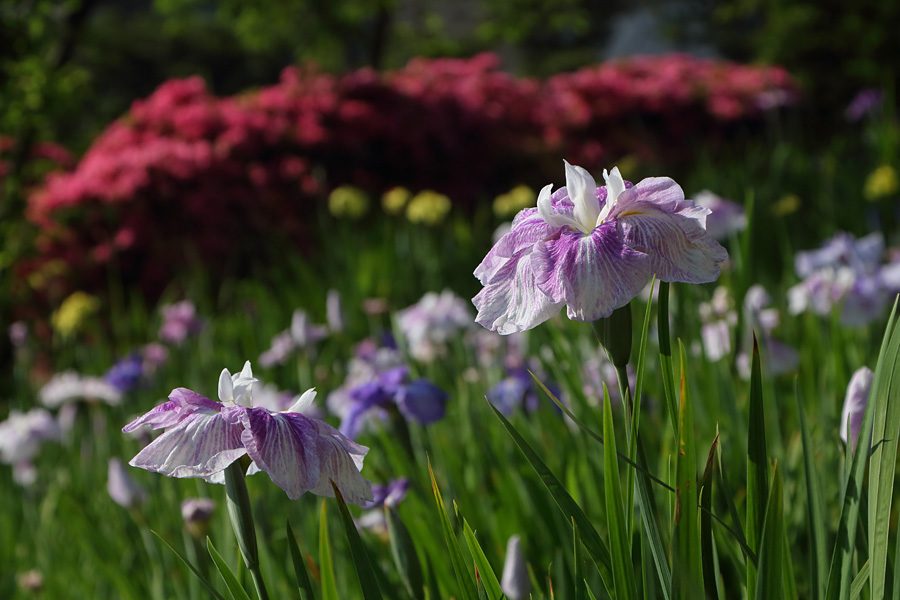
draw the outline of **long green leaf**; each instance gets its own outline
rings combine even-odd
[[[286,522],[286,531],[290,554],[301,600],[315,600],[315,595],[313,589],[306,567],[304,559],[301,553],[293,530],[288,519]]]
[[[636,481],[640,509],[652,555],[665,600],[669,600],[671,592],[671,574],[667,560],[667,552],[662,542],[656,515],[655,504],[650,483],[651,481],[673,493],[675,489],[651,473],[649,469],[641,440],[637,438],[637,462],[633,461],[628,457],[616,450],[618,458],[628,464],[640,474]],[[533,379],[556,405],[581,429],[597,442],[603,445],[603,437],[592,430],[564,404],[538,379],[534,373],[529,371]]]
[[[499,582],[479,543],[467,521],[463,517],[463,532],[469,551],[480,574],[481,580],[485,588],[486,593],[491,600],[500,600],[503,595]],[[456,509],[456,504],[454,501],[454,506]]]
[[[684,348],[680,344],[680,353],[682,366],[679,414],[679,441],[676,456],[676,489],[673,543],[673,597],[677,599],[693,600],[702,595],[703,584],[698,503],[697,476],[697,463],[691,400],[689,394],[686,375],[687,363],[685,359]]]
[[[450,524],[442,497],[434,477],[429,457],[428,462],[429,475],[431,479],[434,496],[445,541],[450,554],[450,560],[463,600],[477,600],[477,590],[464,559],[455,534]]]
[[[779,466],[776,460],[772,489],[768,501],[759,548],[759,565],[757,577],[755,596],[756,600],[777,600],[783,597],[783,546],[784,530],[783,507],[783,491],[782,480]]]
[[[608,593],[612,596],[613,582],[611,560],[609,551],[598,533],[582,510],[543,461],[506,418],[488,401],[490,407],[538,475],[566,517],[575,520],[581,534],[584,545],[598,569],[603,583]]]
[[[892,498],[897,457],[900,426],[900,377],[893,377],[900,366],[900,340],[895,321],[890,319],[887,329],[891,337],[884,363],[879,362],[868,401],[874,403],[873,444],[869,467],[868,510],[868,531],[871,598],[882,598],[885,593],[885,585]]]
[[[805,411],[802,399],[797,391],[798,412],[804,457],[804,464],[806,483],[806,489],[807,509],[809,521],[809,532],[813,554],[810,577],[816,597],[821,598],[825,592],[828,560],[826,545],[825,515],[822,496],[814,461],[813,450],[805,415]]]
[[[846,485],[840,519],[829,571],[829,576],[825,600],[845,600],[849,597],[850,575],[859,514],[862,485],[871,439],[874,403],[869,403],[865,410],[857,442],[856,451],[852,452],[849,477]]]
[[[627,523],[624,514],[623,501],[616,452],[616,445],[611,406],[608,391],[604,383],[603,429],[604,433],[604,491],[607,521],[610,537],[610,547],[614,581],[617,599],[632,599],[638,596],[632,563],[630,541],[630,531],[626,530]]]
[[[869,579],[869,561],[866,561],[862,566],[851,584],[849,599],[852,600],[857,600]]]
[[[382,596],[368,553],[360,537],[359,532],[340,491],[336,484],[332,481],[332,486],[338,506],[341,519],[350,547],[351,553],[363,593],[363,599],[368,600],[381,600]]]
[[[323,600],[338,600],[338,596],[331,552],[327,520],[327,508],[324,500],[321,506],[320,517],[319,540],[319,556],[321,580],[321,591]]]
[[[766,441],[764,407],[763,402],[759,346],[754,332],[749,402],[748,449],[747,453],[748,459],[746,513],[746,536],[749,547],[758,555],[763,523],[769,495],[768,486],[768,463]],[[748,562],[747,573],[748,597],[756,597],[755,589],[757,578],[756,567]]]
[[[405,525],[392,507],[386,507],[385,511],[393,560],[410,596],[416,600],[424,600],[425,596],[423,573],[412,537]]]
[[[578,529],[573,518],[572,520],[573,536],[574,583],[573,581],[575,591],[574,596],[575,600],[587,600],[588,596],[587,585],[584,578],[583,559],[581,551],[582,544]]]
[[[636,481],[638,496],[642,514],[642,518],[649,542],[652,555],[665,600],[669,600],[671,591],[671,575],[667,559],[667,552],[661,540],[660,529],[656,519],[655,503],[650,485],[651,481],[673,493],[675,488],[653,475],[649,470],[641,441],[638,437],[637,463],[616,450],[619,459],[625,462],[640,474]],[[529,371],[533,379],[549,398],[583,431],[596,441],[603,445],[603,437],[592,430],[548,389],[536,376],[533,372]]]
[[[715,564],[715,556],[712,526],[712,485],[715,468],[715,458],[718,445],[718,432],[709,451],[707,462],[700,485],[700,504],[701,508],[700,519],[701,555],[704,587],[706,599],[714,599],[718,598],[717,582]]]
[[[150,531],[163,542],[178,558],[185,565],[191,570],[200,582],[213,596],[219,600],[225,600],[225,598],[216,590],[208,579],[202,575],[198,569],[192,564],[166,540],[159,534],[155,531]]]
[[[228,565],[215,548],[208,536],[206,540],[208,551],[217,569],[225,583],[233,599],[234,600],[250,600],[249,596],[240,584]]]
[[[722,443],[720,439],[716,453],[717,459],[719,478],[719,483],[728,506],[733,526],[727,529],[738,542],[747,560],[755,564],[757,563],[757,554],[748,546],[737,508],[734,501],[728,481],[726,469],[722,456]]]
[[[868,402],[859,431],[855,452],[848,447],[847,451],[851,456],[849,474],[845,488],[842,509],[830,566],[825,598],[829,600],[846,600],[850,594],[850,576],[860,505],[862,485],[872,440],[875,402]],[[886,371],[885,365],[890,362],[892,366],[896,364],[897,347],[893,347],[895,338],[897,302],[895,302],[880,349],[873,382],[872,392],[885,386],[884,377],[888,378],[887,389],[891,388],[894,371],[893,367]],[[893,354],[892,360],[889,354]]]

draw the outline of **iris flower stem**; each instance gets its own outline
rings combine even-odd
[[[268,600],[268,594],[262,576],[260,568],[257,543],[250,502],[245,480],[246,460],[242,459],[234,462],[225,469],[225,481],[228,512],[231,520],[241,554],[247,568],[250,572],[259,600]]]

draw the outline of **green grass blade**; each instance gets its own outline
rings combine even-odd
[[[861,492],[870,448],[872,444],[875,401],[869,401],[866,407],[857,440],[856,452],[847,451],[852,455],[835,545],[829,570],[828,584],[826,588],[826,600],[847,600],[850,592],[850,574],[860,506]],[[881,345],[871,391],[870,398],[891,388],[897,357],[896,338],[900,337],[895,335],[897,302],[895,301]],[[889,361],[891,368],[885,367]]]
[[[768,500],[759,547],[759,563],[755,593],[756,600],[777,600],[783,597],[783,555],[784,543],[783,485],[779,466],[776,460],[772,487]]]
[[[338,596],[334,571],[328,530],[327,515],[327,508],[324,500],[321,506],[320,517],[319,540],[319,555],[321,582],[321,591],[323,600],[338,600]]]
[[[575,600],[587,600],[588,596],[588,591],[586,582],[584,578],[583,559],[581,551],[581,540],[577,526],[572,519],[573,537],[574,583],[573,581],[575,591],[574,596]]]
[[[394,509],[389,507],[385,511],[393,560],[410,596],[416,600],[424,600],[424,581],[422,568],[410,533]]]
[[[674,373],[669,326],[669,312],[668,308],[669,294],[669,283],[660,281],[658,297],[658,316],[657,323],[661,365],[666,403],[674,433],[677,440],[678,432],[678,404],[676,396]]]
[[[286,531],[290,554],[300,596],[301,600],[315,600],[315,596],[305,563],[289,520],[286,520]]]
[[[732,521],[732,527],[728,529],[738,542],[747,560],[755,564],[757,563],[757,554],[748,546],[737,508],[735,504],[733,495],[730,490],[725,466],[722,455],[722,443],[720,439],[717,451],[716,450],[719,479],[719,484],[729,509],[729,513]]]
[[[665,600],[669,600],[671,591],[671,574],[667,560],[668,553],[663,545],[657,520],[654,500],[651,485],[651,481],[673,493],[675,489],[652,474],[647,466],[646,456],[640,439],[636,437],[637,443],[637,463],[617,450],[617,456],[637,471],[640,475],[636,480],[639,504],[652,555]],[[603,445],[603,437],[589,428],[539,380],[533,372],[529,371],[533,379],[549,398],[583,431],[596,441]]]
[[[463,517],[463,531],[467,546],[472,556],[479,573],[483,585],[488,596],[492,600],[499,600],[503,595],[499,582],[472,530],[467,521]],[[455,501],[453,506],[456,508]]]
[[[794,599],[799,597],[797,589],[796,579],[794,571],[791,547],[785,531],[782,542],[783,548],[783,569],[784,597],[788,599]]]
[[[864,586],[868,583],[870,570],[869,565],[869,561],[866,561],[862,566],[851,584],[849,599],[852,600],[856,600],[859,598]]]
[[[478,596],[478,600],[491,600],[488,594],[481,576],[477,566],[475,566],[475,576],[477,592]]]
[[[207,548],[210,555],[229,592],[234,600],[250,600],[249,596],[239,583],[236,577],[225,561],[215,548],[208,536],[206,542]]]
[[[339,489],[332,480],[331,484],[334,491],[342,523],[350,546],[351,554],[363,593],[363,599],[368,600],[381,600],[382,596],[368,553],[360,537],[359,532]]]
[[[613,577],[617,599],[627,600],[637,598],[637,591],[632,564],[630,541],[630,531],[626,530],[627,524],[624,513],[623,500],[616,453],[615,434],[611,406],[608,391],[604,383],[603,429],[604,433],[604,493],[606,505],[606,513],[610,538],[610,549],[613,572]]]
[[[806,490],[807,508],[809,523],[809,533],[813,555],[810,576],[815,597],[822,598],[825,592],[828,560],[826,544],[825,513],[821,491],[813,455],[814,451],[806,421],[804,405],[797,390],[798,413],[804,457],[804,466],[806,482]]]
[[[598,533],[582,510],[543,461],[506,418],[488,401],[490,407],[526,458],[567,518],[574,519],[581,533],[584,545],[598,569],[607,592],[611,595],[613,580],[610,554],[608,549]]]
[[[200,573],[200,571],[192,564],[166,540],[155,531],[150,531],[158,538],[177,556],[179,560],[189,568],[204,587],[218,600],[225,600],[225,598],[215,589],[210,581]]]
[[[890,342],[883,362],[879,361],[868,401],[874,403],[873,444],[869,465],[868,512],[868,531],[871,598],[882,598],[885,593],[885,585],[892,498],[897,457],[900,426],[900,377],[893,377],[900,367],[900,336],[893,318],[888,323],[886,336],[890,334]]]
[[[694,600],[702,595],[703,586],[698,501],[696,455],[692,409],[686,378],[686,363],[683,345],[679,345],[682,366],[679,414],[679,439],[675,470],[676,491],[673,542],[673,597],[678,599]]]
[[[450,560],[463,600],[477,600],[477,590],[462,554],[459,544],[450,524],[442,497],[434,477],[429,457],[428,462],[429,476],[430,474],[434,496],[445,541],[450,554]]]
[[[747,455],[748,459],[746,507],[746,536],[749,547],[758,555],[769,494],[768,487],[768,463],[766,441],[764,407],[763,402],[759,346],[754,333],[753,344],[749,404],[748,447]],[[756,567],[748,562],[747,573],[748,597],[756,597],[755,588],[757,578]]]
[[[718,598],[712,525],[712,485],[715,468],[715,458],[718,445],[718,433],[717,433],[710,450],[700,485],[700,503],[701,509],[700,516],[701,556],[704,588],[707,599],[714,599]]]

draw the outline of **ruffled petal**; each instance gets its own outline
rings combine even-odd
[[[319,479],[310,491],[315,494],[328,497],[334,497],[331,481],[335,482],[346,502],[363,506],[374,499],[371,482],[360,474],[368,448],[353,442],[322,421],[314,421],[318,428],[317,449],[319,457],[320,470]]]
[[[296,413],[269,413],[265,408],[253,408],[243,412],[241,418],[244,428],[241,438],[249,456],[260,470],[267,472],[272,481],[286,492],[289,498],[295,499],[314,486],[319,476],[320,460],[317,451],[317,429],[314,420]]]
[[[586,236],[577,231],[563,234],[557,239],[536,245],[532,261],[536,284],[551,302],[564,302],[567,306],[567,313],[570,319],[582,321],[592,321],[609,316],[615,309],[625,305],[640,292],[650,279],[649,257],[625,245],[619,237],[614,223],[605,223]]]
[[[520,250],[505,262],[473,300],[474,305],[479,310],[475,321],[486,328],[504,335],[531,329],[556,314],[561,309],[561,303],[551,301],[549,297],[538,289],[532,269],[532,245]]]
[[[538,208],[530,208],[522,211],[514,219],[512,229],[499,240],[488,253],[485,258],[474,271],[474,275],[483,285],[487,285],[508,260],[524,248],[531,247],[535,243],[552,235],[554,229],[544,221],[538,213]]]
[[[140,452],[130,461],[129,465],[173,477],[208,477],[222,470],[246,453],[241,438],[243,428],[240,422],[241,407],[224,407],[221,412],[203,408],[197,410],[163,433]]]
[[[650,270],[662,280],[669,282],[703,283],[716,280],[720,273],[720,263],[727,259],[727,251],[705,230],[705,219],[710,210],[694,205],[692,201],[685,200],[681,187],[669,178],[648,178],[622,193],[610,216],[617,224],[623,240],[628,247],[651,256]]]
[[[600,203],[595,195],[596,183],[592,176],[582,167],[572,165],[564,160],[565,165],[567,194],[574,204],[574,217],[577,222],[577,227],[587,234],[594,228],[601,210]]]
[[[186,388],[176,388],[169,395],[170,400],[156,407],[142,416],[134,420],[123,428],[123,432],[129,433],[144,425],[148,426],[152,429],[166,428],[175,425],[195,412],[202,410],[217,412],[221,409],[222,405]]]

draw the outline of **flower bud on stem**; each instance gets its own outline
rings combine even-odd
[[[257,541],[252,517],[252,513],[244,475],[250,460],[245,456],[229,465],[225,470],[225,480],[228,511],[242,557],[252,577],[258,596],[260,600],[268,600],[268,595],[263,581],[259,562]]]
[[[630,303],[613,311],[610,316],[591,323],[596,337],[607,353],[609,359],[618,371],[626,366],[630,358],[632,343],[632,324],[631,307]]]

